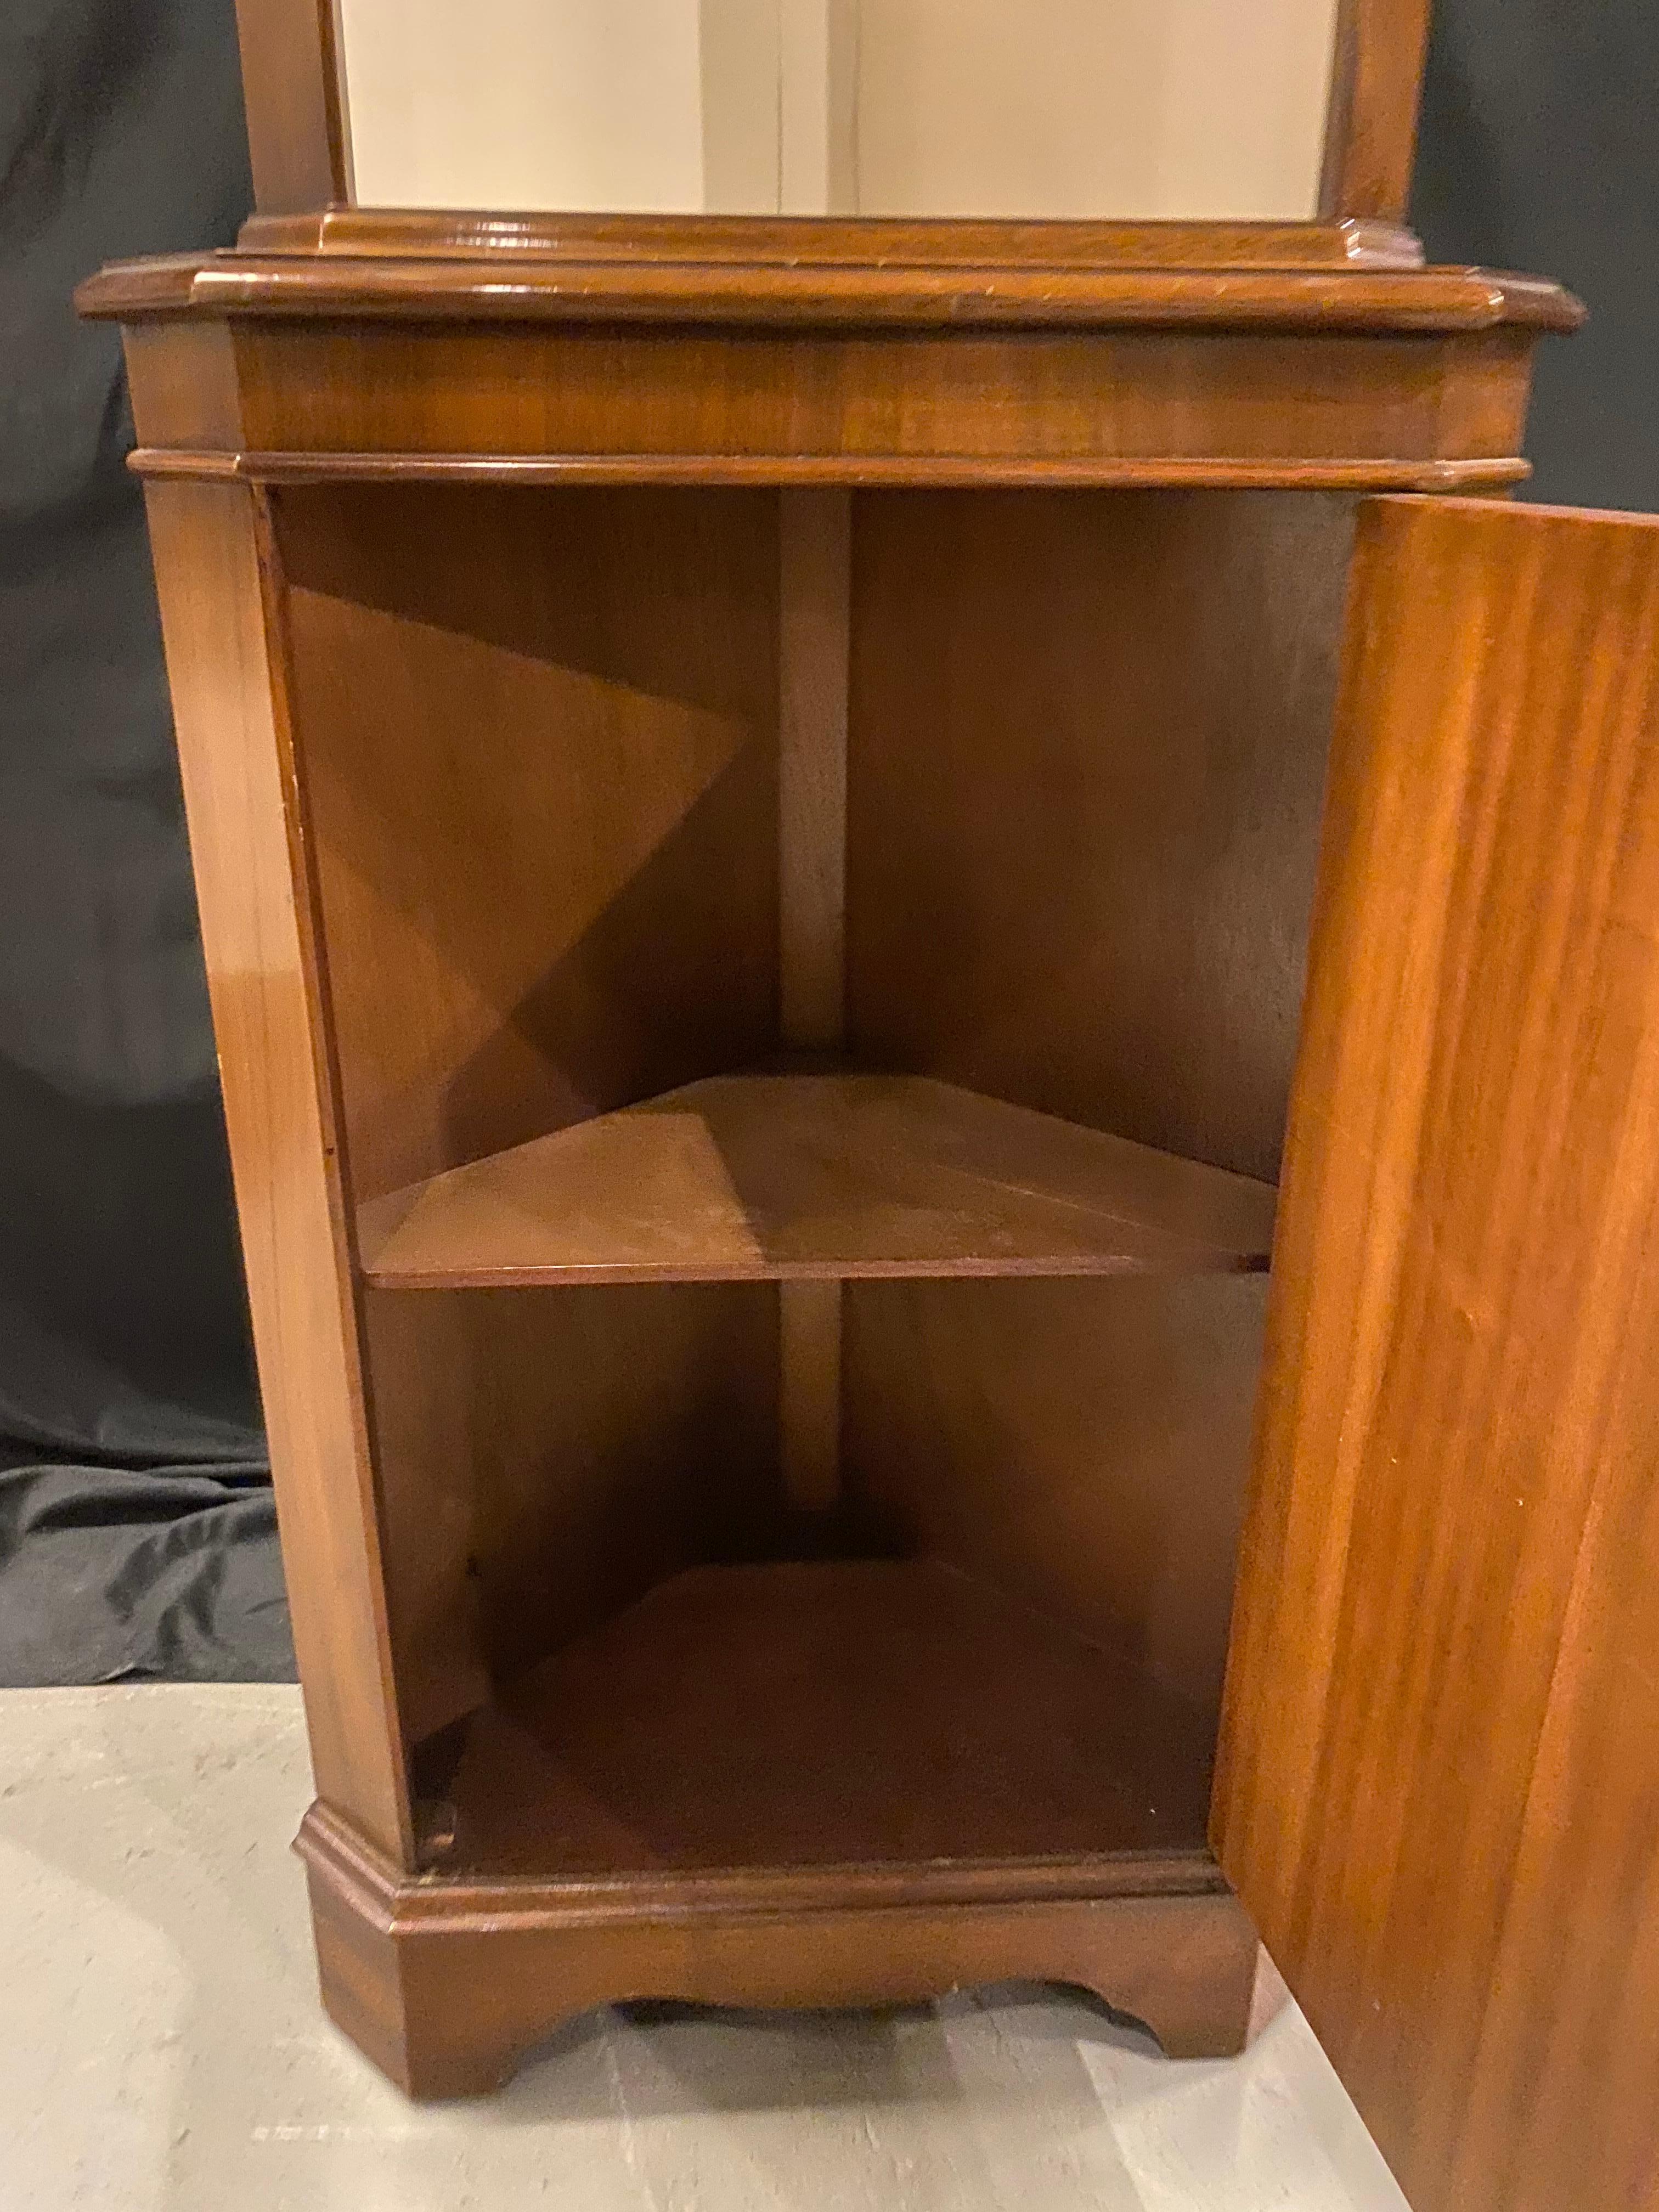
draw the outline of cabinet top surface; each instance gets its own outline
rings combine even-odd
[[[239,316],[438,320],[969,328],[1270,328],[1330,331],[1468,331],[1506,325],[1570,331],[1583,319],[1578,301],[1547,280],[1461,267],[1426,268],[1411,234],[1378,224],[984,223],[708,217],[450,216],[345,210],[249,222],[235,249],[110,264],[80,288],[82,313],[129,320]]]

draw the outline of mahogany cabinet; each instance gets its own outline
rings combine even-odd
[[[1079,1984],[1150,2023],[1172,2055],[1240,2050],[1264,1938],[1419,2210],[1655,2203],[1659,1990],[1659,526],[1512,505],[1533,347],[1578,311],[1548,284],[1422,265],[1401,234],[1364,225],[1147,228],[501,220],[343,212],[253,222],[236,252],[106,270],[82,304],[125,325],[318,1798],[301,1833],[328,2008],[414,2094],[486,2089],[565,2014],[605,1998],[866,2004],[1021,1975]]]

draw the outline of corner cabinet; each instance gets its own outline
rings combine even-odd
[[[479,224],[353,212],[253,222],[236,252],[106,270],[82,304],[125,325],[318,1801],[302,1832],[328,2008],[414,2094],[484,2090],[566,2014],[607,1998],[854,2004],[1019,1975],[1081,1984],[1148,2022],[1172,2054],[1241,2049],[1264,1940],[1419,2211],[1651,2204],[1659,2182],[1659,526],[1510,505],[1534,343],[1578,311],[1547,284],[1420,265],[1396,232],[1090,226],[999,227],[606,220]]]

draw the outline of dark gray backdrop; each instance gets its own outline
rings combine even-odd
[[[0,1685],[147,1675],[276,1678],[292,1670],[252,1371],[204,984],[139,495],[120,465],[131,437],[114,331],[75,323],[70,288],[105,258],[230,242],[250,203],[231,0],[5,0],[0,29]],[[1659,7],[1644,0],[1441,0],[1428,74],[1413,218],[1434,258],[1534,270],[1571,283],[1595,312],[1586,334],[1543,349],[1531,438],[1535,497],[1659,509]]]
[[[140,498],[121,463],[131,441],[115,331],[74,320],[70,288],[104,258],[231,240],[250,204],[231,0],[6,0],[0,10],[0,1683],[103,1679],[122,1674],[284,1674],[292,1668],[230,1206],[224,1141]]]
[[[1425,92],[1412,216],[1432,259],[1527,270],[1564,281],[1589,305],[1592,320],[1579,335],[1540,347],[1528,448],[1537,469],[1526,496],[1565,503],[1659,511],[1659,6],[1652,0],[1438,0]]]

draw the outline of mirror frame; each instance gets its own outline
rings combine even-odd
[[[236,0],[246,108],[258,218],[355,208],[348,119],[343,93],[337,0]],[[1340,0],[1316,224],[1403,224],[1409,188],[1431,0]],[[1231,222],[1231,233],[1248,232],[1253,226]]]

